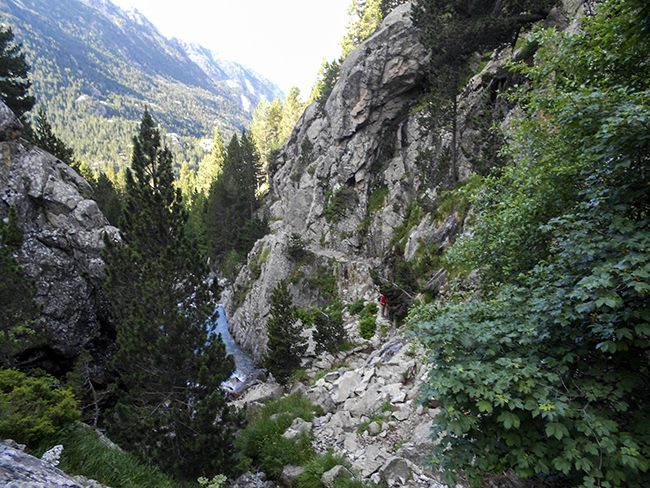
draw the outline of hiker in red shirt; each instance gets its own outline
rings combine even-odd
[[[383,295],[381,295],[379,299],[380,306],[382,307],[381,312],[381,316],[384,317],[385,315],[386,306],[387,300],[385,296]]]

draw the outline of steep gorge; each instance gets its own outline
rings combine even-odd
[[[463,230],[462,216],[453,211],[445,216],[436,213],[444,191],[467,182],[473,173],[486,170],[493,162],[489,153],[494,150],[494,133],[488,128],[496,123],[503,134],[509,123],[512,107],[497,99],[496,94],[513,81],[504,67],[513,50],[508,44],[493,53],[486,66],[468,82],[463,92],[458,118],[458,161],[450,165],[452,134],[446,129],[435,135],[422,120],[424,82],[429,57],[410,18],[410,3],[394,9],[375,33],[350,54],[340,68],[340,77],[321,113],[316,103],[309,106],[268,171],[271,191],[265,211],[271,222],[271,233],[257,243],[248,257],[248,263],[225,295],[225,305],[234,338],[260,362],[265,352],[266,336],[265,325],[273,289],[281,279],[289,280],[296,306],[321,306],[326,300],[317,283],[326,275],[335,277],[339,300],[349,304],[360,298],[372,301],[381,294],[371,275],[374,270],[382,283],[395,282],[399,263],[414,260],[426,247],[439,254]],[[565,6],[556,7],[544,22],[546,26],[568,27],[581,2],[565,2]],[[287,252],[294,233],[300,236],[310,254],[310,258],[297,263]],[[441,270],[432,268],[427,271],[427,285],[433,295],[444,280]]]
[[[455,165],[449,164],[450,132],[432,134],[421,120],[421,98],[428,57],[410,20],[409,5],[396,8],[377,32],[350,55],[341,67],[341,76],[322,112],[315,103],[306,110],[269,171],[271,193],[263,210],[270,217],[272,232],[256,244],[235,283],[223,295],[234,338],[260,362],[265,352],[266,324],[272,291],[281,278],[289,280],[296,305],[303,307],[321,305],[331,298],[318,283],[325,276],[335,279],[338,297],[346,304],[361,298],[372,301],[380,294],[372,270],[383,280],[395,281],[399,262],[414,261],[426,246],[439,253],[464,229],[463,214],[454,211],[442,216],[437,211],[443,192],[467,181],[473,173],[485,170],[490,135],[485,128],[496,120],[504,131],[513,115],[511,107],[494,99],[497,91],[514,82],[502,68],[512,54],[509,45],[494,53],[486,66],[468,82],[463,94],[459,124],[459,158]],[[90,187],[65,165],[21,139],[21,126],[2,106],[0,136],[4,159],[0,174],[0,216],[4,218],[9,205],[17,205],[26,239],[18,257],[39,286],[38,298],[48,322],[50,344],[47,353],[70,362],[82,347],[94,347],[95,354],[110,341],[110,323],[102,313],[102,298],[97,285],[102,266],[98,258],[102,234],[116,235],[93,203]],[[351,403],[340,393],[344,386],[363,400],[356,370],[324,378],[317,387],[334,391],[338,405],[316,433],[324,451],[342,436],[348,453],[356,454],[357,443],[366,440],[332,426],[339,417],[350,418]],[[335,360],[346,359],[367,378],[377,377],[390,386],[398,384],[411,359],[403,347],[392,371],[370,372],[384,352],[380,346],[370,355],[361,347],[347,357],[323,358],[315,368],[327,369]],[[396,403],[399,395],[406,405],[393,416],[413,414],[412,424],[422,425],[417,434],[426,442],[431,413],[422,408],[411,413],[416,386],[393,393],[385,384],[378,386],[373,383],[362,392]],[[552,12],[545,24],[566,28],[581,2],[569,2]],[[288,253],[295,234],[306,243],[309,259],[297,260]],[[445,279],[433,266],[427,272],[427,285],[433,294]],[[378,449],[374,460],[367,451],[353,460],[362,470],[385,454]],[[367,405],[360,400],[356,408],[362,413]],[[403,438],[415,435],[412,425]]]

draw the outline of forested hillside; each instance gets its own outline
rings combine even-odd
[[[0,4],[0,22],[13,30],[17,43],[22,43],[27,61],[31,66],[32,94],[44,109],[56,134],[74,149],[77,158],[95,169],[104,170],[107,164],[122,165],[129,159],[131,140],[146,105],[155,113],[179,164],[184,161],[195,163],[209,152],[209,145],[201,147],[201,140],[211,138],[216,127],[228,138],[250,124],[253,110],[263,97],[269,100],[283,96],[278,87],[251,70],[232,62],[219,59],[213,51],[175,39],[168,40],[137,11],[125,12],[106,0],[61,0],[54,2],[42,0],[13,1],[3,0]]]

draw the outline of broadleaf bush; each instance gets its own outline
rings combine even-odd
[[[585,19],[582,32],[571,36],[542,31],[532,40],[540,44],[532,67],[522,63],[515,67],[528,78],[528,85],[511,97],[523,106],[508,151],[513,163],[485,180],[485,188],[474,198],[478,223],[474,235],[455,242],[448,257],[449,265],[468,264],[480,272],[480,293],[468,301],[462,297],[447,304],[414,308],[408,317],[434,365],[421,391],[424,404],[436,400],[443,408],[434,421],[434,434],[443,437],[429,458],[434,467],[444,469],[443,478],[450,484],[461,473],[478,486],[486,473],[513,469],[519,476],[554,479],[573,487],[646,487],[650,468],[650,361],[650,134],[647,127],[650,119],[650,69],[645,52],[650,48],[650,31],[638,28],[650,19],[650,3],[639,1],[606,0],[597,6],[596,14]]]

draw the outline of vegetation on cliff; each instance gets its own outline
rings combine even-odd
[[[36,292],[36,285],[25,276],[12,254],[22,245],[23,235],[17,225],[16,209],[12,206],[9,210],[7,223],[0,221],[0,347],[0,364],[5,368],[13,368],[23,366],[17,359],[19,355],[38,341],[37,327],[38,308],[34,300]]]
[[[522,0],[508,1],[496,0],[488,1],[428,0],[417,3],[412,10],[415,24],[421,28],[420,41],[431,50],[430,70],[427,81],[428,87],[426,99],[427,115],[424,119],[429,129],[438,132],[447,127],[452,133],[451,156],[452,173],[455,184],[456,174],[458,143],[459,96],[471,69],[469,61],[479,53],[490,52],[503,43],[516,41],[519,32],[525,24],[544,18],[543,12],[557,2],[553,0]]]
[[[474,483],[480,483],[483,473],[513,468],[520,476],[562,480],[572,486],[645,487],[650,466],[649,381],[650,293],[650,139],[648,135],[650,76],[648,61],[650,9],[645,1],[609,0],[598,5],[595,15],[586,18],[581,32],[573,36],[544,31],[530,39],[540,46],[533,66],[522,64],[514,67],[525,75],[528,84],[510,95],[522,106],[507,151],[513,162],[498,176],[488,177],[485,187],[476,195],[477,225],[473,236],[460,240],[449,253],[449,264],[480,270],[482,295],[460,295],[456,303],[415,308],[410,318],[435,364],[423,393],[426,401],[436,399],[444,408],[436,420],[436,432],[443,437],[430,459],[435,467],[443,467],[447,482],[464,472]]]

